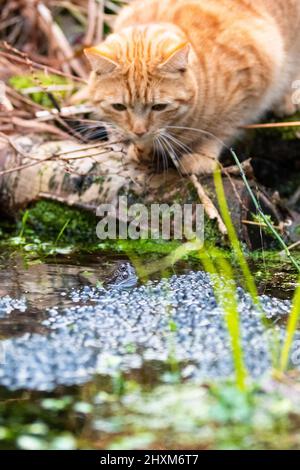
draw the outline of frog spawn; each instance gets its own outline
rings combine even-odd
[[[186,274],[128,289],[120,289],[85,286],[80,291],[72,291],[69,295],[77,300],[75,304],[67,308],[54,307],[48,310],[48,318],[41,323],[49,331],[45,334],[25,334],[17,338],[8,339],[1,342],[2,349],[5,353],[0,368],[0,383],[12,389],[25,388],[41,390],[50,390],[61,384],[69,385],[87,382],[96,374],[112,375],[140,368],[149,361],[166,366],[171,354],[182,366],[182,375],[199,381],[214,378],[232,377],[233,367],[230,342],[222,310],[217,305],[209,276],[201,271]],[[252,376],[259,377],[271,370],[271,360],[268,345],[276,331],[279,342],[284,336],[284,328],[277,325],[273,328],[266,328],[261,321],[259,312],[255,309],[250,296],[238,287],[237,295],[241,321],[241,334],[246,365]],[[286,317],[291,307],[289,302],[262,296],[261,301],[267,317],[275,320]],[[300,338],[297,332],[295,346]]]

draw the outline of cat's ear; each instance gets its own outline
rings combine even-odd
[[[96,47],[92,47],[84,49],[84,52],[90,63],[93,71],[100,75],[103,75],[111,73],[118,67],[118,64],[107,54]]]
[[[172,73],[181,72],[185,71],[188,65],[188,59],[190,50],[190,46],[188,43],[184,43],[176,47],[176,49],[169,53],[168,57],[164,61],[158,68],[162,71]]]

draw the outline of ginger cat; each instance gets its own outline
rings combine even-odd
[[[300,0],[137,0],[122,10],[115,24],[115,31],[102,44],[84,50],[93,68],[89,84],[90,99],[99,113],[100,119],[108,122],[121,131],[125,139],[131,143],[130,154],[135,159],[149,159],[158,150],[164,159],[169,154],[184,174],[213,173],[222,149],[222,141],[229,146],[239,132],[239,127],[256,120],[269,109],[284,114],[293,114],[299,105],[292,103],[293,81],[300,79]]]

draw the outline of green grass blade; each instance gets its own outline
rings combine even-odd
[[[60,240],[64,233],[71,220],[72,219],[68,219],[64,224],[59,233],[55,241],[54,245],[56,246]]]
[[[300,266],[296,259],[292,255],[288,247],[269,219],[264,213],[261,208],[259,203],[252,190],[249,184],[246,176],[242,166],[235,152],[231,148],[231,153],[235,161],[235,162],[239,169],[243,180],[247,190],[257,211],[260,215],[264,222],[270,230],[282,248],[293,265],[300,274]]]
[[[227,202],[224,190],[221,173],[220,169],[217,169],[214,174],[214,179],[217,197],[222,217],[225,224],[228,232],[228,236],[230,241],[236,257],[241,269],[245,280],[245,286],[249,292],[252,298],[254,303],[258,306],[260,306],[260,303],[256,285],[247,262],[244,255],[239,241],[232,221]]]
[[[233,273],[230,265],[221,255],[217,259],[218,271],[206,250],[201,250],[199,256],[206,271],[210,273],[216,298],[219,306],[222,308],[225,314],[225,320],[231,343],[232,357],[234,365],[236,386],[242,391],[246,390],[247,371],[245,366],[244,359],[243,350],[241,342],[240,323],[236,293],[236,285],[233,279]]]
[[[28,218],[29,218],[29,212],[30,211],[26,210],[23,215],[21,222],[21,229],[19,235],[20,238],[22,238],[24,234]]]

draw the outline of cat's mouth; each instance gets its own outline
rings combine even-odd
[[[146,133],[142,135],[130,135],[128,140],[132,143],[138,145],[148,145],[152,143],[154,138],[154,136],[153,135],[149,133]]]

